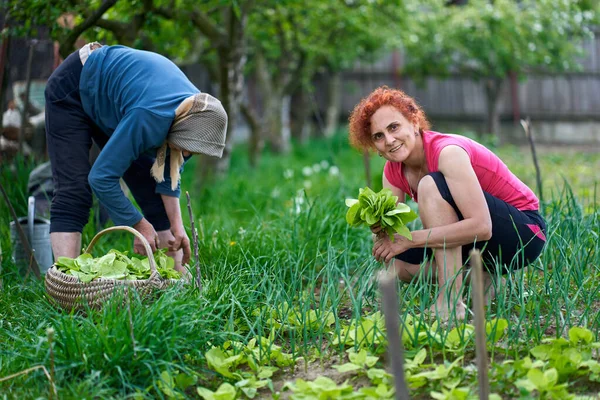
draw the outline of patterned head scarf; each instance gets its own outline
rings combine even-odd
[[[179,179],[179,170],[184,161],[181,150],[193,153],[202,153],[210,156],[221,157],[225,146],[228,118],[226,113],[220,101],[208,93],[199,93],[185,100],[176,111],[176,116],[165,142],[158,150],[156,159],[151,170],[151,174],[158,183],[164,182],[164,168],[166,157],[166,151],[169,143],[182,150],[170,149],[170,173],[172,190],[176,190]]]

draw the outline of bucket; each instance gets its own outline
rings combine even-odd
[[[46,219],[35,216],[35,198],[30,196],[28,202],[28,213],[27,217],[22,217],[18,219],[19,223],[23,229],[34,253],[35,258],[40,268],[40,273],[45,274],[48,269],[52,266],[53,260],[52,249],[50,239],[50,222]],[[10,223],[11,242],[13,246],[12,258],[16,265],[24,266],[28,266],[30,261],[20,240],[14,221]]]

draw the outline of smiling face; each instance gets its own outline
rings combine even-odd
[[[405,162],[410,158],[419,142],[418,137],[419,128],[406,119],[403,114],[394,107],[389,105],[386,105],[379,108],[372,116],[370,122],[372,143],[380,154],[386,159],[393,162]]]

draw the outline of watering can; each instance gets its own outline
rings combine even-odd
[[[40,273],[44,274],[53,265],[53,258],[50,237],[50,220],[35,216],[35,197],[30,196],[28,200],[28,213],[27,217],[22,217],[18,219],[26,235],[40,269]],[[16,265],[29,265],[30,260],[19,238],[14,220],[10,225],[11,243],[13,243],[13,252],[12,257]]]

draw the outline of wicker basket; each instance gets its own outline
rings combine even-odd
[[[111,231],[127,231],[133,234],[143,242],[148,257],[151,274],[148,279],[140,280],[120,280],[99,278],[86,283],[80,281],[79,278],[59,271],[55,264],[47,271],[45,278],[46,291],[52,300],[67,311],[75,310],[82,311],[88,306],[93,309],[100,309],[107,299],[111,297],[116,289],[120,289],[127,293],[131,289],[135,289],[142,297],[147,299],[158,289],[163,289],[173,285],[181,280],[163,279],[158,272],[151,249],[145,237],[136,230],[127,226],[115,226],[103,230],[96,234],[84,252],[91,253],[93,247],[100,237]]]

